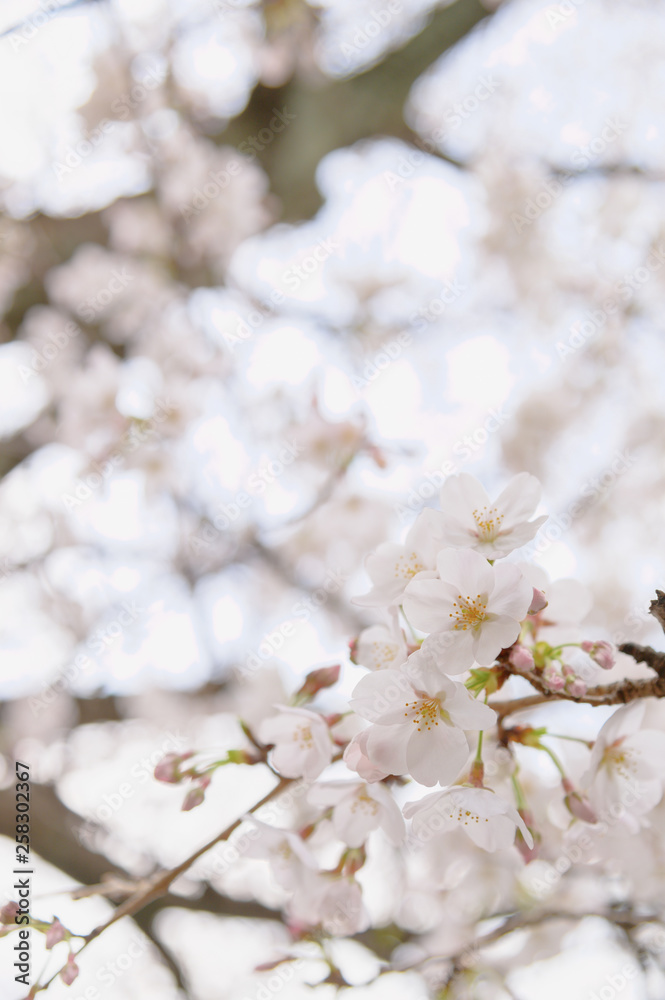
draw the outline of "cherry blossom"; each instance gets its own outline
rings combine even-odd
[[[508,554],[532,539],[540,527],[547,519],[547,515],[528,521],[540,501],[541,485],[535,477],[527,473],[520,473],[511,480],[495,501],[491,501],[485,489],[475,477],[465,473],[448,477],[441,490],[440,496],[444,522],[444,541],[446,546],[466,548],[471,547],[489,559],[495,559]]]
[[[511,646],[520,635],[520,623],[526,615],[532,600],[533,588],[516,566],[504,562],[492,567],[487,560],[471,549],[462,550],[446,549],[438,554],[437,567],[440,579],[415,579],[408,585],[404,598],[404,609],[410,621],[419,629],[433,633],[447,633],[448,654],[457,665],[449,672],[458,673],[460,663],[470,666],[475,659],[481,666],[490,665],[502,649]]]
[[[350,847],[361,847],[371,832],[376,829],[381,828],[392,843],[397,846],[403,841],[405,834],[405,825],[400,811],[388,788],[380,783],[367,784],[363,782],[351,781],[332,781],[317,783],[308,794],[308,799],[313,805],[333,807],[332,822],[336,836]]]
[[[314,781],[330,762],[332,758],[333,748],[327,724],[321,716],[307,709],[278,706],[279,714],[263,721],[258,729],[259,737],[264,744],[274,744],[271,754],[272,763],[282,776],[292,778],[300,777],[308,781]]]
[[[386,607],[400,604],[406,587],[413,579],[422,575],[435,576],[434,569],[438,552],[443,546],[441,513],[429,508],[421,512],[409,531],[403,544],[383,543],[366,560],[366,568],[374,586],[367,594],[353,597],[353,604],[369,607]]]
[[[366,675],[354,689],[351,706],[359,715],[374,723],[369,729],[366,743],[367,755],[372,764],[392,774],[410,774],[423,785],[446,784],[455,779],[468,759],[469,748],[464,730],[482,730],[492,725],[496,717],[494,710],[474,699],[463,685],[447,678],[431,667],[424,665],[417,670],[385,670]]]
[[[395,615],[391,615],[390,623],[374,625],[361,632],[355,645],[353,661],[372,670],[397,667],[405,662],[408,654],[407,647],[402,630],[399,626]]]
[[[291,900],[290,908],[295,918],[311,925],[321,925],[328,934],[343,936],[359,933],[369,926],[370,921],[362,899],[362,889],[352,876],[336,877],[326,873],[309,873]]]
[[[625,820],[633,827],[632,818],[644,816],[660,801],[665,777],[665,734],[655,730],[640,730],[646,707],[644,701],[636,701],[618,709],[602,727],[595,742],[587,770],[582,778],[582,786],[587,788],[590,804],[598,815],[621,806],[627,813]]]
[[[261,821],[255,816],[246,815],[243,818],[255,825],[257,836],[250,840],[244,851],[245,855],[255,859],[268,860],[275,879],[285,890],[292,891],[303,882],[307,870],[313,871],[319,869],[316,860],[304,841],[299,835],[288,830],[274,827]]]
[[[516,829],[520,830],[529,848],[533,848],[533,838],[523,819],[514,807],[490,789],[458,786],[432,793],[418,801],[409,803],[403,809],[404,817],[413,820],[413,831],[417,840],[422,843],[429,840],[438,833],[447,833],[459,828],[478,846],[489,852],[510,848],[514,843]]]
[[[349,769],[356,772],[367,782],[372,783],[384,779],[389,773],[375,766],[369,759],[367,755],[367,742],[369,734],[369,729],[365,729],[353,737],[345,749],[343,755],[344,762]]]

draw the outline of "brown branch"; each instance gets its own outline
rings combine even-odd
[[[543,679],[535,670],[522,670],[511,667],[511,672],[525,678],[541,694],[513,700],[491,704],[500,717],[540,704],[567,701],[595,706],[625,704],[639,698],[650,697],[665,697],[665,675],[636,681],[626,680],[606,685],[601,685],[588,689],[584,695],[574,696],[567,692],[552,692]]]

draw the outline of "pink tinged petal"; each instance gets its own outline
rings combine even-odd
[[[410,734],[406,751],[407,772],[420,783],[430,787],[438,783],[447,784],[455,780],[466,763],[469,756],[469,749],[463,730],[452,728],[441,721],[439,725],[430,729],[421,729]]]
[[[496,712],[491,708],[473,697],[461,683],[456,688],[454,695],[450,698],[446,698],[443,707],[448,713],[452,722],[462,729],[478,731],[492,727],[496,721]]]
[[[440,632],[433,634],[426,638],[418,653],[412,654],[410,659],[417,655],[422,655],[424,661],[436,669],[439,673],[456,675],[470,669],[474,664],[471,641],[461,644],[457,641],[453,632]]]
[[[603,726],[598,735],[598,740],[603,742],[607,745],[622,737],[629,736],[640,730],[646,707],[643,701],[637,700],[618,709]]]
[[[349,703],[352,710],[369,721],[381,725],[393,725],[404,720],[405,705],[417,698],[410,680],[405,672],[387,669],[367,675],[356,685]]]
[[[501,563],[494,567],[494,578],[495,584],[489,598],[488,610],[494,614],[508,616],[518,621],[522,621],[526,617],[533,595],[533,587],[516,566],[505,563]]]
[[[367,740],[369,730],[364,730],[353,738],[344,751],[343,760],[349,769],[358,773],[361,778],[368,782],[377,782],[387,777],[388,773],[372,764],[367,754]]]
[[[480,666],[488,666],[492,664],[502,650],[509,647],[518,639],[520,632],[520,624],[513,619],[506,616],[491,617],[473,636],[473,655]]]
[[[542,493],[542,486],[537,478],[524,472],[513,477],[497,498],[494,504],[504,516],[505,520],[511,524],[528,519],[534,512],[540,500]]]
[[[440,495],[441,506],[444,516],[448,517],[473,530],[475,525],[472,512],[477,509],[481,509],[491,506],[491,501],[482,484],[474,477],[465,472],[455,476],[448,477],[441,490]]]
[[[494,570],[483,556],[471,549],[444,549],[439,554],[437,560],[437,569],[442,580],[457,587],[459,592],[464,595],[489,594],[494,589],[495,583]]]
[[[364,786],[364,782],[349,780],[332,780],[334,781],[319,782],[310,789],[307,794],[307,801],[314,805],[324,807],[332,806],[336,805],[348,796],[352,795]]]
[[[338,838],[352,848],[360,847],[365,843],[370,833],[379,827],[381,819],[381,810],[378,803],[371,799],[369,795],[360,793],[348,796],[335,807],[333,818],[333,827]]]
[[[400,775],[407,773],[407,745],[412,733],[408,725],[390,726],[380,726],[372,725],[367,732],[367,755],[371,763],[376,767],[381,769],[387,775],[391,774]]]
[[[626,749],[631,772],[636,779],[648,779],[658,777],[665,777],[665,733],[653,730],[645,730],[628,737],[621,747]]]
[[[436,557],[440,549],[444,546],[445,518],[440,511],[430,508],[425,508],[418,516],[405,538],[405,549],[416,552],[425,569],[433,569],[436,564]]]
[[[375,784],[368,788],[368,794],[377,801],[381,809],[381,826],[390,842],[396,847],[404,841],[406,834],[406,828],[402,814],[389,788],[382,784]]]
[[[531,521],[522,523],[508,529],[502,534],[496,537],[493,544],[497,557],[508,554],[534,538],[538,531],[549,519],[547,515],[543,515]]]
[[[453,627],[449,616],[452,609],[451,593],[450,588],[439,580],[429,579],[412,580],[404,594],[403,605],[405,613],[409,621],[417,628],[427,632],[433,632]]]

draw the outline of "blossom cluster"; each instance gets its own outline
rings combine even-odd
[[[547,697],[581,700],[589,685],[615,664],[615,650],[608,641],[581,639],[582,622],[591,607],[586,590],[574,580],[550,582],[540,568],[518,561],[517,549],[534,538],[547,516],[535,516],[542,488],[534,477],[522,472],[492,501],[477,479],[465,473],[449,477],[440,490],[441,509],[423,509],[401,544],[384,542],[365,561],[372,588],[353,602],[383,617],[350,642],[352,663],[366,671],[353,690],[347,713],[326,714],[311,703],[338,680],[339,666],[313,670],[288,704],[279,704],[250,732],[251,752],[235,751],[217,763],[197,768],[188,755],[171,756],[158,767],[156,777],[168,782],[193,781],[182,808],[190,809],[201,803],[213,769],[227,762],[266,763],[283,780],[300,780],[306,788],[307,823],[299,829],[284,829],[245,815],[253,833],[245,856],[268,860],[276,883],[286,892],[290,927],[343,935],[361,931],[371,924],[358,876],[367,859],[368,845],[379,830],[393,849],[413,850],[454,833],[484,852],[513,852],[523,865],[535,859],[542,849],[541,818],[536,814],[519,779],[518,745],[545,752],[561,774],[561,804],[572,829],[584,823],[597,830],[603,816],[634,793],[630,813],[622,816],[627,829],[637,830],[661,798],[665,767],[665,733],[642,729],[645,702],[633,702],[612,714],[594,741],[578,740],[587,755],[585,770],[573,781],[549,743],[546,727],[507,726],[501,708],[505,687],[530,681]],[[483,747],[491,744],[504,750],[505,772],[485,767]],[[335,844],[337,864],[323,865]]]

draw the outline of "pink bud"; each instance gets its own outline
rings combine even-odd
[[[0,924],[14,924],[16,916],[19,914],[20,910],[18,903],[10,901],[0,909]]]
[[[47,950],[52,948],[66,937],[67,933],[65,928],[56,916],[48,929],[45,938],[45,946]]]
[[[593,660],[603,669],[610,670],[616,663],[615,647],[609,642],[605,640],[600,640],[596,642],[587,641],[581,642],[581,648],[590,655]]]
[[[204,789],[199,786],[196,786],[189,791],[185,797],[181,809],[183,811],[189,811],[203,803],[205,796]]]
[[[548,606],[548,601],[544,593],[539,589],[534,587],[533,590],[532,601],[527,614],[530,615],[535,615]]]
[[[564,799],[565,804],[571,814],[578,819],[591,824],[597,823],[598,819],[588,800],[588,798],[580,792],[575,790],[570,781],[566,779],[563,782],[564,790],[568,793]]]
[[[340,664],[327,667],[320,668],[310,672],[306,677],[305,681],[296,694],[296,698],[303,697],[312,698],[321,690],[332,686],[338,681],[340,670]]]
[[[564,689],[566,682],[563,676],[556,671],[552,666],[547,666],[543,672],[543,678],[551,691],[556,692],[562,691]]]
[[[533,815],[527,809],[519,809],[518,811],[532,834],[534,843],[533,847],[529,847],[519,829],[516,832],[515,845],[526,863],[528,863],[538,857],[541,837],[536,828]]]
[[[182,754],[168,753],[159,761],[154,770],[154,776],[157,780],[169,783],[177,783],[181,781],[183,776],[180,771],[180,767],[182,763],[193,755],[193,751],[188,751]]]
[[[508,659],[511,664],[519,670],[531,670],[534,666],[534,658],[531,650],[524,646],[517,643],[511,647]]]
[[[573,697],[581,697],[587,692],[587,686],[581,679],[576,677],[571,683],[567,683],[566,685],[569,692]]]
[[[71,985],[75,980],[79,974],[79,969],[74,960],[74,955],[70,952],[67,962],[65,966],[60,973],[61,978],[66,985]]]

